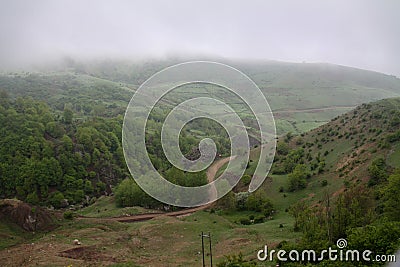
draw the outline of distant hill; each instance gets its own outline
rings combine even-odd
[[[330,64],[318,63],[290,63],[270,61],[234,61],[223,59],[213,59],[228,64],[237,68],[254,80],[266,96],[274,113],[277,123],[278,134],[282,134],[287,132],[302,133],[328,122],[333,118],[361,104],[386,98],[400,96],[400,81],[397,77],[375,72]],[[71,60],[60,66],[55,67],[50,71],[43,70],[35,73],[4,73],[0,75],[0,89],[6,90],[11,96],[28,96],[45,101],[51,106],[62,111],[65,104],[72,106],[74,110],[82,115],[112,116],[123,113],[135,89],[153,74],[168,66],[193,59],[171,59],[167,60],[155,60],[144,62],[108,61],[79,62]]]
[[[361,104],[386,98],[400,96],[400,79],[390,75],[364,70],[330,64],[318,63],[292,63],[274,62],[256,63],[239,63],[236,66],[254,80],[266,96],[277,119],[278,133],[289,132],[299,133],[304,132],[330,121],[333,118]]]

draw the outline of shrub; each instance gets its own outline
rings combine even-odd
[[[291,174],[289,174],[289,182],[288,187],[289,191],[294,191],[300,189],[305,188],[307,183],[306,179],[310,177],[311,175],[307,168],[305,164],[300,164],[295,167],[295,168]]]
[[[399,141],[400,139],[400,131],[395,132],[397,133],[390,134],[387,136],[387,140],[389,143],[393,143]]]
[[[246,202],[246,209],[252,211],[258,212],[262,212],[266,217],[270,215],[273,211],[273,207],[272,203],[267,197],[266,193],[260,190],[259,190],[254,193],[249,195]]]
[[[247,218],[244,218],[240,219],[240,224],[245,225],[250,225],[251,223],[251,221]]]
[[[256,218],[255,217],[254,222],[256,224],[263,223],[265,219],[265,217],[261,216],[260,216]]]
[[[241,180],[242,180],[243,184],[246,186],[250,184],[251,180],[251,176],[246,174],[246,175],[243,176]]]
[[[368,169],[370,176],[371,177],[368,183],[369,186],[373,186],[381,182],[386,180],[388,176],[386,170],[386,163],[384,159],[382,158],[378,158],[372,162]]]
[[[63,194],[61,192],[57,191],[53,193],[52,193],[49,198],[49,204],[53,206],[55,208],[61,208],[62,206],[62,202],[63,202],[65,198]]]
[[[65,211],[63,215],[64,219],[71,220],[74,218],[74,213],[71,211]]]
[[[33,192],[29,194],[28,195],[26,198],[26,202],[31,203],[29,204],[35,205],[39,204],[39,199],[37,195],[36,191]]]

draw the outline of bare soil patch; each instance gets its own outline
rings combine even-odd
[[[116,262],[115,258],[113,256],[107,255],[100,251],[99,250],[96,246],[81,246],[79,247],[78,247],[62,251],[58,255],[62,257],[87,261],[97,261],[106,262],[104,261],[112,262]]]

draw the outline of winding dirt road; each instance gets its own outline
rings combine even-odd
[[[236,157],[237,156],[230,156],[232,157],[223,158],[216,161],[208,168],[206,173],[208,181],[208,183],[211,183],[214,179],[219,169],[225,164]]]
[[[189,208],[177,211],[171,212],[167,212],[153,213],[133,215],[132,216],[116,217],[100,218],[92,217],[80,216],[76,219],[85,220],[108,221],[113,221],[124,222],[129,223],[149,220],[161,216],[169,216],[174,217],[186,215],[208,208],[212,205],[212,203],[206,205],[193,208]],[[209,183],[213,181],[219,169],[236,156],[230,156],[232,157],[223,158],[216,161],[208,168],[206,173],[207,177]],[[215,187],[212,193],[211,191],[210,194],[217,194]]]

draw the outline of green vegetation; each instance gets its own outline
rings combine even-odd
[[[92,204],[77,211],[76,212],[77,214],[88,217],[100,218],[115,217],[119,217],[129,215],[129,216],[139,214],[149,213],[156,212],[155,210],[148,209],[141,207],[137,206],[125,207],[119,207],[116,202],[115,197],[111,196],[101,196]]]
[[[396,172],[398,173],[392,174],[394,175],[389,176],[388,181],[385,187],[383,188],[382,193],[382,197],[384,205],[384,211],[391,220],[399,222],[400,220],[400,211],[398,207],[398,204],[400,200],[400,170]]]
[[[400,168],[400,144],[394,146],[393,151],[388,157],[387,162],[387,164],[391,166],[396,168]]]
[[[58,208],[85,201],[85,196],[98,196],[104,193],[106,189],[105,185],[117,184],[122,178],[128,176],[123,157],[119,138],[121,129],[122,117],[110,119],[89,119],[82,122],[72,121],[71,111],[65,112],[64,116],[60,117],[53,113],[46,104],[27,98],[18,98],[14,101],[3,94],[2,105],[0,109],[0,122],[2,126],[0,149],[0,171],[1,175],[0,186],[0,197],[5,198],[11,198],[15,196],[32,204],[53,205]]]
[[[398,230],[400,218],[398,211],[400,181],[398,171],[394,170],[390,160],[399,145],[397,136],[400,99],[396,98],[363,105],[353,111],[337,117],[327,124],[300,136],[287,135],[280,138],[271,177],[266,181],[260,190],[265,190],[275,208],[275,218],[289,221],[286,216],[290,215],[294,220],[292,229],[302,234],[302,238],[296,242],[282,242],[278,247],[287,250],[295,249],[299,250],[308,249],[320,250],[334,245],[339,238],[347,238],[349,248],[363,250],[368,246],[377,254],[392,254],[400,247]],[[238,258],[232,257],[224,262],[226,264]],[[313,263],[325,267],[328,262]],[[299,266],[299,263],[285,263],[289,266]],[[382,266],[375,262],[373,266]]]
[[[18,226],[14,224],[9,223],[2,220],[0,223],[0,250],[2,250],[13,246],[19,244],[28,242],[32,240],[32,239],[36,237],[34,235],[30,233],[26,233],[26,231],[22,229]]]
[[[128,216],[156,211],[162,204],[147,196],[129,177],[125,164],[121,146],[121,129],[123,112],[135,88],[149,75],[163,66],[159,62],[142,67],[120,63],[111,68],[106,64],[81,65],[74,62],[68,72],[46,73],[9,73],[0,76],[0,122],[2,126],[0,146],[0,198],[16,197],[32,204],[66,208],[72,204],[80,206],[59,214],[59,228],[46,233],[29,236],[9,223],[0,223],[0,249],[5,248],[15,251],[22,248],[19,244],[34,241],[39,244],[37,251],[49,244],[56,244],[53,255],[62,265],[77,264],[67,257],[61,258],[58,253],[71,248],[71,241],[78,237],[82,244],[82,259],[90,261],[108,261],[116,266],[165,265],[193,266],[200,263],[198,233],[209,230],[213,235],[215,262],[220,266],[253,266],[255,254],[265,243],[272,247],[320,250],[334,244],[338,238],[347,238],[350,248],[362,250],[367,245],[376,253],[389,254],[399,248],[400,231],[398,206],[400,193],[399,154],[400,99],[396,98],[362,105],[343,115],[339,115],[362,102],[398,95],[400,81],[394,77],[342,67],[320,64],[295,64],[273,63],[253,64],[241,63],[236,66],[255,80],[267,97],[276,116],[279,135],[277,153],[271,174],[262,187],[252,194],[246,192],[257,162],[257,130],[254,119],[240,103],[221,88],[195,86],[179,89],[165,98],[151,113],[146,130],[146,141],[151,160],[157,169],[172,182],[186,186],[207,184],[206,173],[190,174],[181,171],[169,164],[164,156],[160,141],[160,127],[172,106],[188,98],[210,94],[229,102],[244,121],[254,142],[247,169],[237,187],[211,208],[178,218],[161,217],[148,221],[129,224],[115,222],[111,217]],[[214,140],[221,157],[228,156],[230,150],[225,130],[217,124],[205,119],[191,121],[181,132],[180,145],[184,155],[195,160],[199,155],[198,142],[208,136]],[[224,170],[224,166],[217,173],[217,177]],[[155,249],[158,258],[151,254]]]
[[[159,205],[158,202],[153,199],[147,194],[131,179],[124,179],[118,186],[115,191],[115,197],[117,206],[121,207],[136,206],[140,206],[150,208]]]
[[[122,116],[111,118],[88,117],[84,120],[73,119],[75,115],[70,109],[66,108],[61,117],[49,108],[45,103],[28,98],[18,98],[14,100],[8,97],[7,93],[2,92],[2,99],[0,109],[0,122],[4,127],[1,133],[0,150],[0,171],[1,175],[0,186],[0,197],[5,198],[17,197],[31,204],[51,205],[56,208],[62,208],[72,204],[89,204],[90,197],[97,197],[103,194],[111,193],[111,187],[129,176],[124,159],[120,140],[121,136]],[[173,182],[186,186],[195,186],[207,183],[205,172],[193,174],[185,173],[167,164],[165,156],[156,157],[162,150],[160,141],[149,144],[150,153],[154,152],[155,165]],[[118,192],[118,203],[123,206],[132,205],[139,205],[147,207],[153,207],[161,204],[149,198],[138,186],[134,187],[135,191],[123,190],[124,185],[120,185]],[[182,140],[182,146],[188,150],[198,144],[199,138],[189,137]],[[130,196],[119,197],[124,193],[134,195],[137,201],[133,202]],[[130,199],[122,202],[122,198]]]
[[[399,88],[400,80],[393,76],[352,68],[327,64],[305,64],[274,62],[224,62],[235,67],[247,74],[260,88],[268,100],[276,116],[278,133],[283,134],[288,132],[299,133],[306,132],[328,122],[333,118],[361,104],[385,98],[400,96]],[[151,61],[144,64],[124,61],[77,62],[72,60],[62,66],[58,66],[59,71],[35,72],[13,72],[0,74],[0,88],[5,90],[14,98],[20,96],[30,96],[35,99],[46,101],[49,106],[58,111],[63,112],[66,102],[79,119],[88,116],[103,116],[112,117],[123,113],[135,89],[150,76],[166,67],[182,62],[178,60]]]

